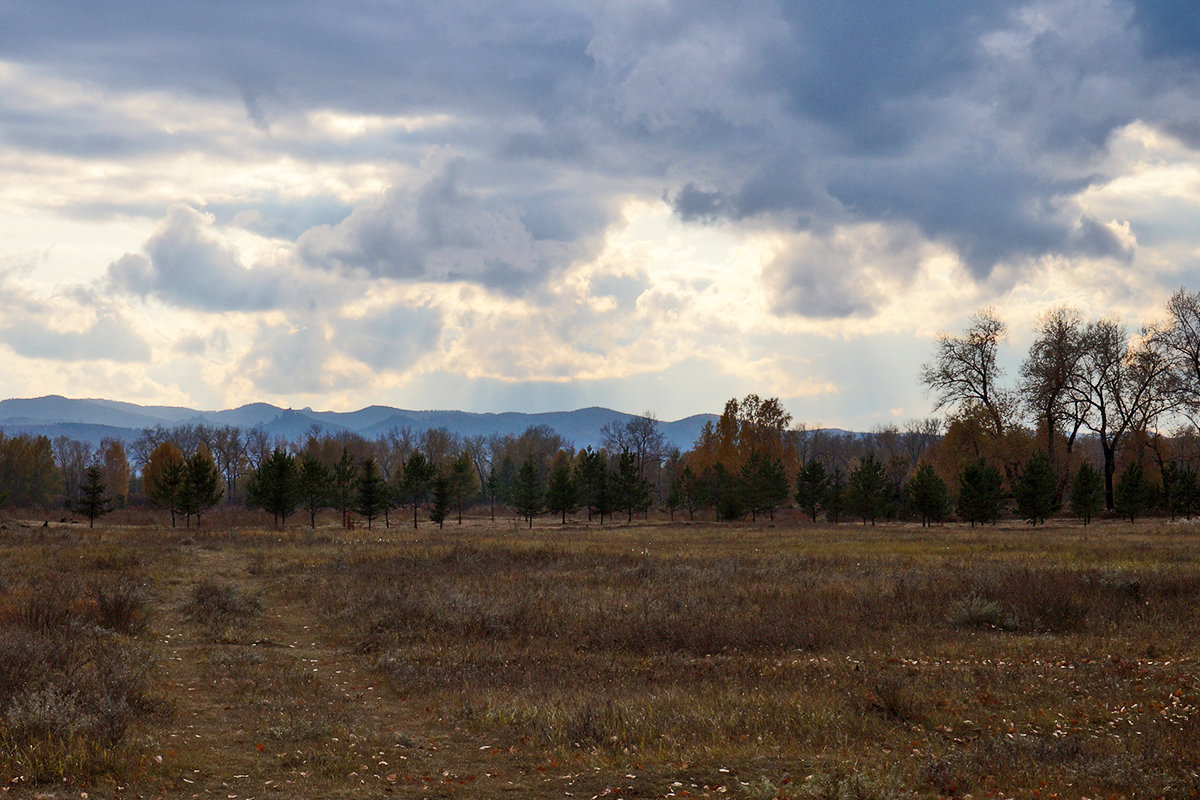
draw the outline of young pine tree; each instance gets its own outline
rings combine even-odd
[[[420,451],[414,451],[406,461],[403,467],[398,487],[398,496],[402,504],[411,505],[413,513],[413,525],[414,529],[418,527],[418,513],[420,506],[428,500],[432,486],[433,480],[437,472],[436,466]]]
[[[190,527],[190,517],[194,514],[199,528],[202,514],[219,503],[224,495],[221,477],[214,460],[206,447],[201,446],[186,461],[180,493],[180,507],[185,515],[185,525]]]
[[[311,527],[315,529],[315,521],[318,512],[331,503],[333,472],[325,463],[312,455],[301,458],[298,473],[298,493],[300,504],[309,514]]]
[[[296,462],[293,456],[279,448],[275,448],[272,454],[261,463],[251,476],[246,489],[246,505],[251,508],[260,508],[273,514],[276,529],[286,522],[286,518],[299,506],[300,498]]]
[[[788,500],[789,488],[782,462],[756,452],[744,465],[740,474],[740,480],[746,503],[755,521],[760,513],[768,514],[773,520],[775,510]]]
[[[545,498],[546,509],[552,513],[561,514],[561,523],[565,525],[567,515],[574,512],[578,505],[578,493],[570,465],[564,454],[560,453],[556,458],[548,481]]]
[[[719,462],[705,472],[705,483],[718,520],[729,522],[740,519],[746,514],[745,499],[741,484],[726,468],[723,463]]]
[[[627,524],[631,523],[633,514],[648,510],[652,501],[652,495],[649,483],[639,472],[635,454],[624,450],[618,458],[618,468],[614,476],[615,507],[627,513]]]
[[[343,527],[348,529],[351,523],[350,513],[354,509],[357,485],[357,473],[351,456],[347,448],[343,448],[343,453],[333,469],[329,489],[328,503],[330,507],[337,510],[341,516]]]
[[[1035,526],[1040,522],[1044,524],[1048,516],[1054,511],[1056,492],[1055,479],[1047,453],[1039,450],[1032,455],[1021,470],[1013,489],[1019,516]]]
[[[949,494],[946,484],[936,473],[930,464],[925,463],[920,465],[909,482],[907,492],[912,510],[921,517],[923,527],[930,525],[932,521],[942,522],[950,505]]]
[[[998,516],[1003,484],[1003,479],[998,469],[981,458],[967,466],[959,476],[960,492],[958,503],[958,513],[964,519],[970,522],[971,527],[988,521],[995,522]]]
[[[147,495],[153,504],[170,511],[172,528],[176,527],[176,516],[180,510],[181,490],[183,485],[186,462],[180,449],[171,442],[163,442],[152,451],[143,473],[143,483]]]
[[[104,477],[104,470],[99,464],[94,463],[87,468],[84,479],[80,486],[80,498],[72,507],[73,512],[88,516],[89,528],[93,528],[95,519],[113,509],[113,499],[107,495],[107,487]],[[0,504],[4,501],[0,497]]]
[[[670,501],[675,509],[682,508],[688,512],[689,520],[694,520],[694,511],[701,506],[701,483],[689,465],[685,465],[675,476],[670,487]]]
[[[846,482],[840,467],[835,467],[829,478],[821,500],[821,507],[826,511],[826,517],[836,525],[840,522],[840,517],[846,507],[847,495],[847,489]]]
[[[796,483],[796,493],[795,497],[798,504],[810,517],[811,521],[815,523],[825,495],[827,490],[830,478],[823,463],[812,458],[797,474]]]
[[[1114,488],[1114,500],[1115,510],[1122,516],[1128,517],[1131,523],[1135,522],[1137,517],[1145,513],[1151,504],[1153,492],[1153,484],[1145,475],[1141,465],[1136,462],[1130,462],[1122,473]]]
[[[612,512],[613,504],[611,482],[607,461],[604,452],[594,451],[589,447],[580,452],[576,468],[576,481],[582,504],[587,508],[589,523],[593,515],[598,515],[602,526],[604,517]]]
[[[379,516],[391,502],[390,490],[377,465],[373,458],[366,458],[362,463],[358,475],[356,486],[354,510],[361,516],[367,519],[368,529],[372,527],[373,519]]]
[[[449,472],[447,476],[449,497],[450,503],[457,513],[457,521],[461,526],[464,507],[477,495],[478,483],[474,466],[469,453],[464,451],[451,463]]]
[[[1081,519],[1085,526],[1089,524],[1093,516],[1099,513],[1103,507],[1104,499],[1104,484],[1102,474],[1089,463],[1085,462],[1080,465],[1072,482],[1070,506],[1073,514]]]
[[[849,481],[849,509],[862,518],[864,525],[869,521],[873,527],[877,518],[884,517],[889,513],[891,504],[888,480],[881,464],[875,459],[872,453],[861,459],[851,474]]]
[[[527,520],[529,529],[532,529],[532,519],[543,508],[543,490],[538,472],[538,467],[532,458],[527,458],[518,469],[514,484],[512,502],[516,512]]]
[[[442,528],[450,510],[452,493],[451,479],[439,469],[431,483],[431,501],[429,513],[430,520]]]
[[[1180,514],[1190,520],[1200,507],[1200,480],[1194,467],[1189,464],[1168,464],[1164,472],[1164,491],[1172,518]]]

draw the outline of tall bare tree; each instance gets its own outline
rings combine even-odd
[[[1124,325],[1113,319],[1103,319],[1088,323],[1083,334],[1083,350],[1076,369],[1076,380],[1069,391],[1082,410],[1083,425],[1096,436],[1104,458],[1106,508],[1114,508],[1114,475],[1117,456],[1126,436],[1132,431],[1151,428],[1159,416],[1175,404],[1177,396],[1174,391],[1174,364],[1160,336],[1152,329],[1146,329],[1133,341]]]
[[[237,481],[244,471],[246,464],[246,442],[240,429],[230,424],[216,428],[213,432],[213,441],[211,451],[219,471],[222,475],[225,483],[225,497],[230,504],[236,500]]]
[[[987,421],[989,434],[997,438],[1003,436],[1014,404],[1010,395],[998,385],[1004,373],[998,362],[999,347],[1007,338],[1007,325],[997,317],[992,309],[986,309],[973,315],[965,332],[959,336],[938,334],[933,360],[922,366],[920,376],[922,382],[935,396],[934,410],[949,409],[961,414],[968,412],[974,407],[980,410]]]
[[[1059,434],[1065,439],[1067,452],[1071,453],[1077,436],[1083,425],[1087,405],[1081,402],[1080,393],[1075,390],[1079,381],[1079,364],[1084,355],[1084,323],[1078,310],[1063,305],[1040,315],[1037,322],[1036,337],[1020,370],[1020,391],[1024,405],[1045,429],[1046,441],[1045,450],[1049,458],[1051,470],[1057,474],[1058,457],[1056,443]]]
[[[64,492],[68,503],[77,502],[87,469],[93,458],[93,453],[89,444],[63,435],[54,438],[52,444],[55,461],[61,475]]]
[[[1162,343],[1174,361],[1178,380],[1176,387],[1179,401],[1179,410],[1191,421],[1193,428],[1200,428],[1200,291],[1190,292],[1181,288],[1172,295],[1167,304],[1168,321],[1157,331]]]
[[[668,449],[658,420],[652,412],[648,411],[643,414],[628,419],[623,423],[617,419],[601,427],[601,444],[611,454],[629,452],[634,458],[637,474],[659,490],[661,495],[661,468]]]

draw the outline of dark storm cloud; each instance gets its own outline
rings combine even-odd
[[[247,158],[278,152],[339,161],[396,161],[413,171],[438,147],[456,156],[352,210],[301,223],[261,229],[296,239],[302,262],[320,269],[401,280],[466,280],[511,294],[526,294],[571,262],[593,253],[601,231],[618,220],[619,198],[663,193],[682,220],[697,224],[720,220],[818,232],[845,225],[879,222],[909,226],[955,251],[981,281],[1000,263],[1013,265],[1045,255],[1126,256],[1099,220],[1085,218],[1070,201],[1084,186],[1107,181],[1102,157],[1113,132],[1137,119],[1175,131],[1194,144],[1200,109],[1200,5],[1178,0],[1048,0],[1044,2],[933,0],[918,5],[887,0],[779,0],[748,5],[699,0],[652,3],[453,2],[381,3],[140,3],[51,1],[7,7],[0,58],[104,90],[158,90],[242,106],[255,141]],[[113,265],[112,278],[121,286],[196,307],[262,308],[276,289],[269,274],[251,274],[213,242],[171,226],[157,246]],[[27,148],[116,155],[178,143],[98,117],[94,126],[77,106],[34,118],[0,100],[0,135]],[[319,109],[390,116],[444,115],[446,124],[336,144],[295,140],[277,132],[289,118]],[[783,307],[820,316],[859,313],[873,302],[852,287],[818,292],[795,280],[788,297],[814,292],[812,302],[784,302]],[[223,285],[194,283],[191,264],[229,278]],[[225,135],[207,146],[233,152],[239,139]]]
[[[686,181],[669,199],[683,220],[742,219],[765,213],[788,214],[798,227],[849,221],[894,221],[915,223],[924,235],[952,246],[976,277],[985,278],[997,263],[1049,255],[1123,256],[1120,245],[1097,220],[1082,218],[1066,202],[1092,180],[1104,181],[1087,167],[1117,128],[1139,119],[1166,123],[1196,111],[1194,101],[1183,111],[1155,93],[1154,67],[1136,56],[1137,18],[1125,4],[1047,3],[1019,7],[1009,2],[906,5],[860,0],[837,4],[796,2],[778,6],[789,34],[769,43],[752,83],[762,94],[783,96],[792,140],[766,138],[759,162],[733,164],[701,181]],[[1169,4],[1188,26],[1200,15],[1194,5]],[[863,299],[845,304],[818,302],[821,308],[854,310],[863,306]],[[1195,74],[1186,80],[1195,89]]]
[[[248,1],[207,4],[172,1],[152,4],[123,0],[97,5],[90,2],[53,0],[31,6],[7,4],[0,56],[42,66],[62,74],[84,73],[105,86],[182,90],[216,98],[235,91],[257,123],[269,126],[273,107],[320,105],[333,108],[390,113],[400,105],[411,111],[436,108],[493,109],[534,108],[554,112],[573,94],[572,77],[589,63],[584,51],[591,35],[587,17],[555,4],[463,3],[289,2],[286,6]]]
[[[1190,0],[1135,0],[1133,18],[1139,32],[1143,51],[1151,58],[1181,58],[1193,60],[1200,56],[1200,8]]]

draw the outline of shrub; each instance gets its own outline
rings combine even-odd
[[[0,762],[32,783],[70,778],[82,779],[111,772],[115,761],[121,757],[130,728],[159,709],[159,702],[150,695],[148,676],[152,661],[146,650],[105,632],[86,618],[96,612],[85,603],[82,594],[59,582],[33,591],[16,614],[0,626]]]
[[[186,615],[194,622],[206,630],[209,635],[214,638],[224,637],[235,623],[250,619],[261,610],[261,603],[257,598],[246,596],[235,586],[221,584],[211,579],[206,579],[197,583],[191,591],[183,609]]]
[[[120,633],[136,635],[146,628],[148,613],[145,590],[137,583],[130,581],[123,581],[109,589],[98,585],[94,590],[96,604],[96,622],[102,627]]]
[[[956,627],[992,628],[1000,626],[1003,614],[1001,607],[998,603],[987,599],[977,593],[954,601],[947,612],[947,622]]]

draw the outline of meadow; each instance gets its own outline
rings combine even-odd
[[[931,798],[935,797],[1186,798],[1200,795],[1200,609],[1200,524],[1157,522],[985,527],[886,525],[732,524],[649,522],[627,526],[468,520],[461,526],[374,529],[238,527],[214,513],[199,530],[111,522],[98,528],[7,519],[0,536],[0,793],[33,797],[562,797]]]

